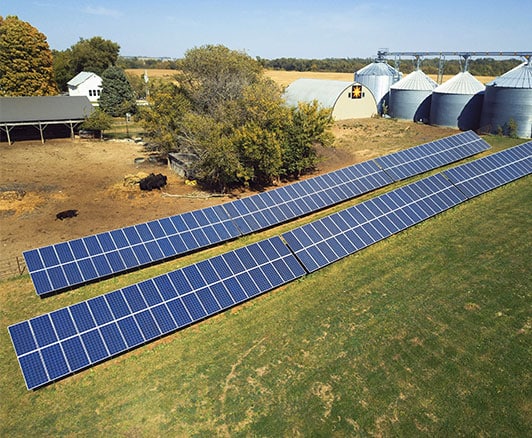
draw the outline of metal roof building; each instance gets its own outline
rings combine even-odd
[[[21,139],[28,139],[36,137],[36,133],[40,133],[40,140],[44,143],[45,131],[49,136],[57,137],[74,136],[74,130],[95,110],[86,96],[33,96],[31,97],[0,97],[0,127],[1,141],[8,141],[10,145],[15,137]]]
[[[437,87],[437,83],[420,70],[415,70],[390,87],[389,102],[389,115],[395,118],[403,119],[412,121],[428,123],[430,114],[431,96],[433,90]]]
[[[497,133],[500,129],[507,130],[509,121],[513,120],[517,126],[517,136],[523,138],[532,138],[532,57],[528,61],[518,66],[487,84],[481,116],[480,126],[483,131]]]
[[[322,108],[332,108],[332,116],[334,120],[340,120],[358,118],[367,118],[377,113],[377,107],[376,102],[371,92],[363,85],[351,82],[331,80],[309,79],[298,79],[290,84],[286,89],[283,96],[288,106],[296,106],[300,102],[312,103],[315,99]]]
[[[484,94],[485,86],[467,71],[459,73],[444,83],[433,90],[430,112],[430,123],[433,125],[453,127],[462,130],[478,130]]]
[[[382,112],[383,104],[387,102],[389,90],[392,85],[400,80],[402,76],[400,72],[391,66],[383,59],[378,59],[354,73],[354,80],[368,88],[372,93],[377,103],[379,112]]]

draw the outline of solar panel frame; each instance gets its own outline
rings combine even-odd
[[[260,294],[305,275],[305,271],[286,245],[276,236],[156,277],[14,324],[8,328],[27,388],[34,389],[64,377],[211,316]]]

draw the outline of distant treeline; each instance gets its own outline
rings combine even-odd
[[[373,58],[336,58],[314,59],[286,58],[268,59],[257,57],[257,60],[265,69],[291,71],[342,72],[354,72],[373,62]],[[520,59],[506,59],[502,60],[491,58],[477,58],[469,61],[468,70],[472,75],[481,76],[500,76],[521,63]],[[179,69],[180,60],[157,59],[129,57],[120,57],[118,62],[121,67],[129,69],[135,68],[158,69]],[[457,59],[444,60],[443,74],[452,75],[463,71],[465,61]],[[397,68],[406,75],[416,68],[415,62],[409,58],[396,60],[388,60],[389,64]],[[420,67],[427,74],[438,74],[440,58],[430,58],[421,60]]]

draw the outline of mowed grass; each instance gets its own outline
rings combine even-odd
[[[355,435],[414,436],[530,436],[532,412],[530,355],[532,187],[529,176],[457,207],[319,271],[218,316],[38,390],[27,392],[7,330],[9,324],[97,295],[277,232],[276,230],[153,267],[42,300],[35,296],[28,276],[0,283],[0,389],[1,399],[0,436],[296,436],[351,436]]]

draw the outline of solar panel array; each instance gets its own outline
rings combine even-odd
[[[404,229],[414,225],[470,198],[532,173],[532,141],[453,168],[397,189],[342,211],[287,232],[282,235],[287,244],[305,267],[308,272],[312,272]]]
[[[468,199],[459,187],[465,181],[483,181],[483,191],[488,187],[494,188],[532,172],[532,151],[531,142],[458,167],[462,171],[456,173],[445,171],[455,178],[454,184],[442,173],[425,178],[283,234],[286,244],[277,236],[171,272],[13,325],[8,328],[27,387],[34,389],[124,352],[222,311],[318,269],[437,214]]]
[[[306,272],[279,237],[274,237],[157,277],[10,326],[9,330],[28,389],[33,389],[90,366],[169,333],[187,326],[302,276]]]
[[[489,145],[473,131],[467,131],[462,133],[424,144],[391,154],[374,159],[379,165],[397,181],[458,161],[468,156],[471,156],[488,149]]]
[[[402,151],[371,161],[361,163],[323,175],[221,205],[161,219],[27,251],[23,254],[37,294],[41,296],[154,263],[263,229],[330,206],[387,185],[393,182],[388,173],[398,180],[460,159],[490,148],[488,144],[474,133],[469,131]]]
[[[517,146],[453,168],[443,172],[448,179],[469,197],[474,197],[502,185],[524,176],[531,172],[532,166],[532,141]]]
[[[256,231],[317,211],[390,184],[394,181],[371,160],[319,176],[238,200],[223,205],[243,235]]]
[[[437,174],[369,200],[347,209],[285,233],[282,236],[308,272],[312,272],[400,231],[439,213],[465,200],[465,196],[445,178],[441,174]]]

